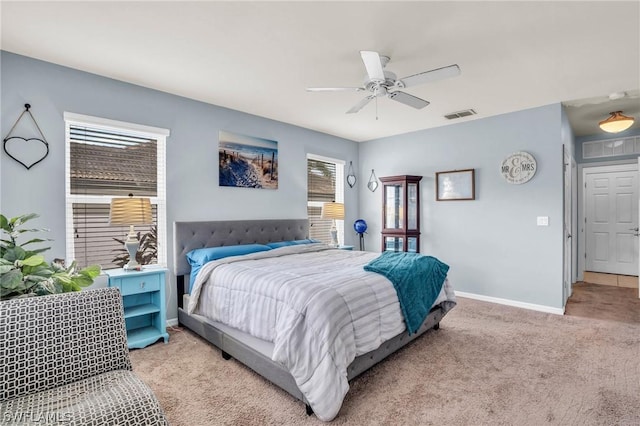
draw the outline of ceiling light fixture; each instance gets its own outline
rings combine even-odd
[[[627,129],[633,125],[634,121],[633,117],[624,116],[621,111],[610,112],[611,116],[604,120],[599,123],[599,127],[604,131],[611,133],[616,133],[621,132]]]

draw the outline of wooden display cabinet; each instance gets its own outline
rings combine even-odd
[[[420,249],[420,192],[419,185],[423,176],[401,175],[399,176],[381,177],[383,200],[382,237],[382,251],[412,252],[419,253]]]

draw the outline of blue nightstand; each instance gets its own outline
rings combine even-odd
[[[162,338],[168,343],[169,336],[166,330],[165,275],[168,269],[157,267],[149,267],[140,271],[126,271],[119,269],[105,271],[109,278],[109,287],[119,287],[123,300],[125,321],[126,325],[128,348],[143,348]]]

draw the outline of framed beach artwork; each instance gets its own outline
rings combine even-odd
[[[219,186],[272,189],[278,189],[278,150],[276,141],[233,133],[225,131],[219,131]]]
[[[475,169],[467,169],[465,170],[460,170],[441,172],[436,172],[436,201],[457,200],[475,200]]]

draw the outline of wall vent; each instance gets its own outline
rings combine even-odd
[[[640,136],[632,136],[616,139],[612,139],[584,142],[582,145],[582,158],[587,159],[640,154]]]
[[[472,109],[466,109],[468,110],[464,110],[451,113],[445,115],[444,117],[449,120],[456,119],[473,115],[478,114]]]

